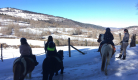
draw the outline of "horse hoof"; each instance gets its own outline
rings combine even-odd
[[[55,74],[56,77],[58,74]]]
[[[107,72],[105,72],[106,77],[107,76]]]
[[[101,71],[104,71],[104,69],[101,69]]]

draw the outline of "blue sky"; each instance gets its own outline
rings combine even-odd
[[[137,25],[138,27],[138,11],[136,7],[136,4],[138,4],[138,0],[0,0],[0,8],[9,7],[11,7],[26,10],[42,13],[51,15],[58,16],[70,19],[81,22],[86,23],[94,24],[96,25],[100,25],[104,27],[119,27],[123,28],[124,27],[133,26]]]

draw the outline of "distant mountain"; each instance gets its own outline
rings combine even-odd
[[[124,34],[124,29],[128,29],[128,31],[130,35],[134,34],[138,35],[138,26],[130,26],[125,28],[121,28],[118,30],[114,31],[115,34],[120,34],[118,33]]]
[[[61,26],[76,27],[83,27],[88,28],[89,27],[99,29],[103,29],[101,30],[106,29],[104,27],[95,25],[93,24],[88,24],[79,22],[69,19],[61,17],[51,15],[39,13],[30,11],[17,9],[16,8],[12,8],[6,7],[8,8],[0,8],[0,14],[9,15],[15,17],[21,17],[21,18],[33,20],[38,21],[43,21],[47,23],[54,24],[56,24],[56,26],[60,26],[63,25]]]
[[[123,28],[120,28],[110,27],[111,31],[117,31]]]

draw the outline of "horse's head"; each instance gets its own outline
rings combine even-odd
[[[98,39],[97,42],[99,42],[99,43],[104,40],[104,34],[100,34]]]
[[[63,57],[64,57],[63,52],[63,50],[59,50],[58,53]]]

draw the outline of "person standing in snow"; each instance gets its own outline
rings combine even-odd
[[[32,54],[32,50],[28,43],[27,42],[26,38],[21,38],[20,41],[21,42],[20,51],[21,56],[19,57],[28,57],[33,59],[35,64],[36,67],[38,64],[38,62],[36,60],[36,56]]]
[[[122,59],[125,60],[126,58],[126,49],[128,45],[129,39],[129,34],[127,29],[124,29],[124,36],[122,42],[121,40],[123,50],[122,53],[119,54],[119,57],[116,57],[121,59],[122,55],[123,53],[123,58]]]

